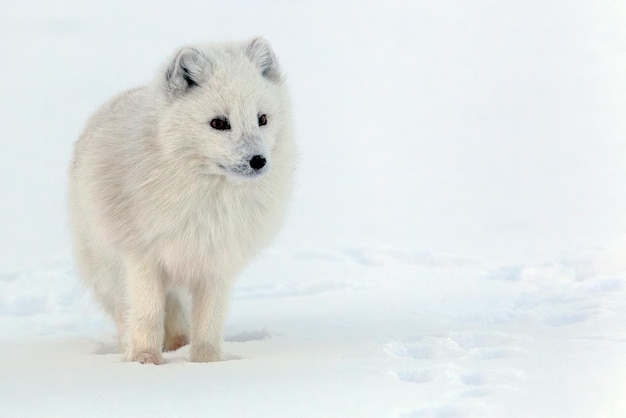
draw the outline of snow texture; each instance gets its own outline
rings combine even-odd
[[[619,1],[507,1],[263,2],[239,0],[226,4],[192,1],[184,4],[142,0],[96,2],[27,0],[0,5],[0,150],[0,417],[406,417],[417,418],[626,417],[626,185],[626,7]],[[112,326],[79,283],[72,263],[65,207],[65,177],[72,146],[89,114],[112,94],[148,81],[177,46],[198,41],[240,40],[259,34],[268,37],[288,74],[300,147],[298,182],[289,217],[279,238],[238,278],[228,321],[225,348],[229,360],[212,364],[187,363],[188,347],[166,354],[164,366],[148,366],[120,361]]]

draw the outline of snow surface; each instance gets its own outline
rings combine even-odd
[[[620,1],[460,1],[303,2],[236,0],[229,3],[134,1],[27,0],[0,4],[0,220],[0,417],[433,417],[626,417],[626,45],[626,6]],[[214,364],[187,363],[188,347],[166,355],[167,364],[156,367],[121,362],[115,351],[114,329],[79,284],[71,262],[65,207],[65,172],[72,146],[89,114],[111,95],[149,80],[161,63],[177,46],[195,41],[241,39],[261,33],[271,41],[288,73],[301,152],[297,189],[283,233],[238,279],[227,327],[227,361]]]

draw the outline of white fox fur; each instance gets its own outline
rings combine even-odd
[[[75,145],[74,157],[69,172],[69,208],[76,262],[80,274],[105,309],[114,319],[126,351],[126,360],[158,364],[162,362],[162,350],[173,350],[190,342],[190,360],[196,363],[221,360],[223,330],[231,291],[235,277],[275,233],[283,216],[290,190],[295,160],[290,105],[277,60],[268,43],[261,37],[242,43],[213,44],[181,48],[149,85],[124,92],[103,105],[90,119],[83,134]],[[187,299],[184,289],[191,295],[191,315],[189,320]]]

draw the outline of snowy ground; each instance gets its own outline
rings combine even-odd
[[[223,5],[195,1],[181,6],[150,1],[96,2],[32,0],[0,5],[0,192],[0,417],[186,417],[190,416],[251,417],[620,417],[626,414],[626,197],[626,7],[618,1],[508,1],[262,2],[239,0]],[[242,39],[261,33],[271,41],[289,76],[301,149],[297,190],[283,234],[239,277],[227,329],[227,361],[217,364],[188,364],[186,348],[166,355],[167,364],[155,367],[123,363],[115,352],[113,328],[79,285],[71,262],[65,208],[65,166],[86,117],[111,94],[149,80],[164,58],[179,45],[200,40]]]

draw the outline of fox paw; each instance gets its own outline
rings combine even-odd
[[[222,361],[221,351],[212,347],[201,347],[203,348],[196,347],[192,346],[190,353],[190,362],[215,362]]]
[[[189,338],[184,335],[180,335],[178,336],[166,339],[164,346],[164,351],[174,351],[188,344],[189,344]]]
[[[158,365],[163,363],[163,359],[160,353],[158,354],[146,352],[141,352],[132,356],[131,361],[138,362],[142,364],[153,364]]]

